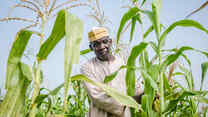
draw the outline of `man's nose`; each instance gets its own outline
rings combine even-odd
[[[104,49],[105,48],[105,44],[101,43],[99,47],[99,49]]]

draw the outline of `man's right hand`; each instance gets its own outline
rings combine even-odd
[[[143,93],[138,95],[132,96],[132,98],[139,104],[141,104],[142,96],[145,94]]]

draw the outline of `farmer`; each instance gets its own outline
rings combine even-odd
[[[106,76],[116,71],[123,65],[125,65],[125,61],[120,57],[113,55],[110,53],[112,44],[112,40],[109,36],[108,30],[106,28],[102,27],[94,27],[88,34],[88,38],[90,42],[89,48],[95,53],[96,57],[95,57],[91,59],[86,63],[81,66],[81,73],[87,76],[88,77],[92,80],[97,82],[104,83],[104,80]],[[111,97],[107,95],[104,91],[97,87],[91,84],[84,82],[84,85],[91,100],[90,108],[89,110],[88,117],[130,117],[130,113],[129,108],[125,108],[125,106],[121,104]],[[125,75],[126,71],[125,69],[121,69],[113,80],[106,85],[108,85],[114,88],[124,94],[126,94]],[[140,85],[137,85],[137,94],[139,94],[143,93],[143,90]],[[140,97],[142,96],[138,95],[133,97],[138,103],[141,101]]]

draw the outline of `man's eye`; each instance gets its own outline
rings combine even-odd
[[[96,47],[100,44],[97,43],[93,43],[93,47]]]
[[[94,42],[93,47],[96,47],[98,45],[95,43]]]
[[[108,40],[103,40],[103,43],[107,44],[108,42]]]

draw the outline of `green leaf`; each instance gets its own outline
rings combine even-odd
[[[65,28],[66,32],[66,40],[69,40],[69,49],[68,47],[70,60],[73,63],[78,64],[79,60],[80,50],[80,45],[82,40],[83,34],[83,24],[81,20],[76,16],[71,14],[72,13],[66,13],[66,17],[65,20],[66,24]],[[67,12],[66,10],[65,12]]]
[[[149,43],[153,49],[157,54],[158,55],[159,54],[159,50],[155,42],[151,41]]]
[[[152,18],[153,23],[152,21],[154,27],[157,38],[159,41],[160,35],[160,12],[162,5],[162,0],[153,0],[152,5],[152,9],[153,15],[152,13],[153,17],[152,15],[153,20]]]
[[[191,66],[191,62],[189,58],[184,54],[182,54],[183,58],[186,60],[189,65],[190,66]]]
[[[136,59],[139,55],[140,54],[141,54],[144,49],[145,51],[145,47],[146,48],[148,44],[144,42],[142,42],[138,45],[133,47],[130,55],[127,62],[127,66],[131,66],[134,67],[135,65]],[[135,91],[134,92],[135,88],[135,69],[133,69],[127,68],[126,75],[126,79],[127,93],[128,95],[133,96]]]
[[[164,85],[165,89],[167,89],[170,93],[171,89],[171,88],[169,84],[168,79],[164,73],[163,74],[163,80],[164,78],[163,82],[164,80]]]
[[[154,29],[154,27],[152,26],[150,26],[144,34],[144,40]]]
[[[109,75],[105,77],[104,82],[104,83],[108,83],[114,79],[120,70],[120,69],[116,71]]]
[[[208,99],[204,97],[200,96],[198,97],[197,98],[197,99],[199,102],[208,104]]]
[[[31,31],[21,30],[21,31],[17,33],[16,37],[12,45],[12,47],[9,54],[7,66],[6,77],[6,89],[10,88],[16,85],[16,84],[18,80],[16,77],[12,77],[15,75],[15,72],[22,57],[26,47],[32,34],[32,32]]]
[[[133,4],[134,3],[138,2],[138,0],[133,0]]]
[[[194,50],[192,47],[184,46],[182,47],[174,54],[168,55],[168,56],[164,61],[162,64],[162,69],[164,69],[169,65],[174,62],[180,57],[178,56],[181,56],[184,51],[190,50]]]
[[[39,53],[38,52],[37,57],[39,61],[47,59],[48,56],[57,44],[65,35],[65,10],[62,10],[58,12],[58,15],[55,22],[52,32],[49,37],[42,45],[40,48]]]
[[[80,45],[82,40],[83,30],[83,24],[81,20],[76,16],[72,15],[72,14],[65,11],[65,20],[66,26],[65,24],[66,36],[65,42],[64,57],[64,70],[65,72],[64,77],[65,81],[64,88],[64,110],[65,112],[67,108],[66,97],[68,96],[68,92],[69,88],[71,82],[69,77],[70,77],[72,70],[72,68],[73,64],[77,64],[79,62],[80,50]]]
[[[125,13],[120,22],[120,24],[117,34],[117,39],[116,43],[118,44],[119,42],[121,33],[126,23],[131,19],[138,13],[139,9],[136,7],[131,8],[127,13]]]
[[[201,82],[200,90],[202,90],[204,79],[206,75],[208,68],[208,62],[205,62],[201,64],[202,73]]]
[[[133,16],[131,26],[130,39],[129,41],[131,42],[133,38],[133,35],[135,30],[136,22],[136,18],[134,17]]]
[[[208,30],[205,29],[201,24],[196,21],[192,20],[182,20],[175,22],[168,27],[162,34],[160,38],[160,42],[163,43],[163,41],[165,41],[166,36],[175,28],[178,26],[185,27],[193,27],[203,31],[207,33],[208,35]]]
[[[81,80],[87,82],[100,88],[105,92],[106,92],[106,94],[110,96],[119,102],[123,105],[127,105],[125,106],[136,108],[134,109],[138,110],[140,106],[137,103],[134,99],[129,96],[123,94],[119,92],[115,89],[111,87],[101,83],[92,81],[92,80],[83,75],[74,75],[76,76],[72,76],[71,79],[72,81],[77,80]]]
[[[108,83],[114,79],[120,70],[125,68],[134,69],[141,69],[136,67],[130,66],[122,65],[118,70],[109,75],[105,77],[104,82],[104,83]]]
[[[208,107],[206,106],[203,111],[203,117],[207,117],[207,115]]]
[[[194,83],[193,79],[192,72],[183,66],[181,65],[179,65],[179,67],[184,73],[185,79],[187,83],[190,90],[193,90],[194,86]]]
[[[46,94],[40,94],[36,97],[35,102],[36,103],[37,103],[39,107],[43,102],[44,100],[50,96],[54,96],[58,94],[57,93],[61,90],[62,87],[63,89],[64,84],[60,84],[59,86],[54,89],[54,90],[48,92],[50,93]]]
[[[88,53],[93,52],[89,49],[85,49],[85,50],[80,51],[80,55],[84,55]]]
[[[171,100],[170,101],[168,104],[168,105],[165,110],[164,113],[169,112],[175,111],[174,110],[174,108],[175,110],[178,105],[179,101],[184,102],[185,101],[185,97],[190,96],[201,96],[199,95],[203,94],[203,92],[197,91],[183,91],[179,93],[179,96],[176,96],[175,99]]]
[[[146,1],[147,0],[143,0],[141,6],[143,6]]]
[[[145,80],[146,81],[148,81],[149,82],[151,87],[155,89],[153,90],[157,90],[158,92],[158,88],[159,89],[157,84],[155,80],[152,78],[151,77],[151,76],[146,73],[147,72],[142,71],[143,76]],[[145,83],[146,83],[146,82],[145,82]]]
[[[19,62],[18,61],[16,69],[14,69],[12,78],[13,77],[14,77],[18,80],[15,80],[16,83],[13,84],[12,87],[9,87],[3,101],[0,106],[0,117],[21,117],[25,115],[25,107],[26,93],[27,89],[31,82],[31,78],[27,78],[31,76],[27,74],[32,74],[31,67],[23,63]]]

